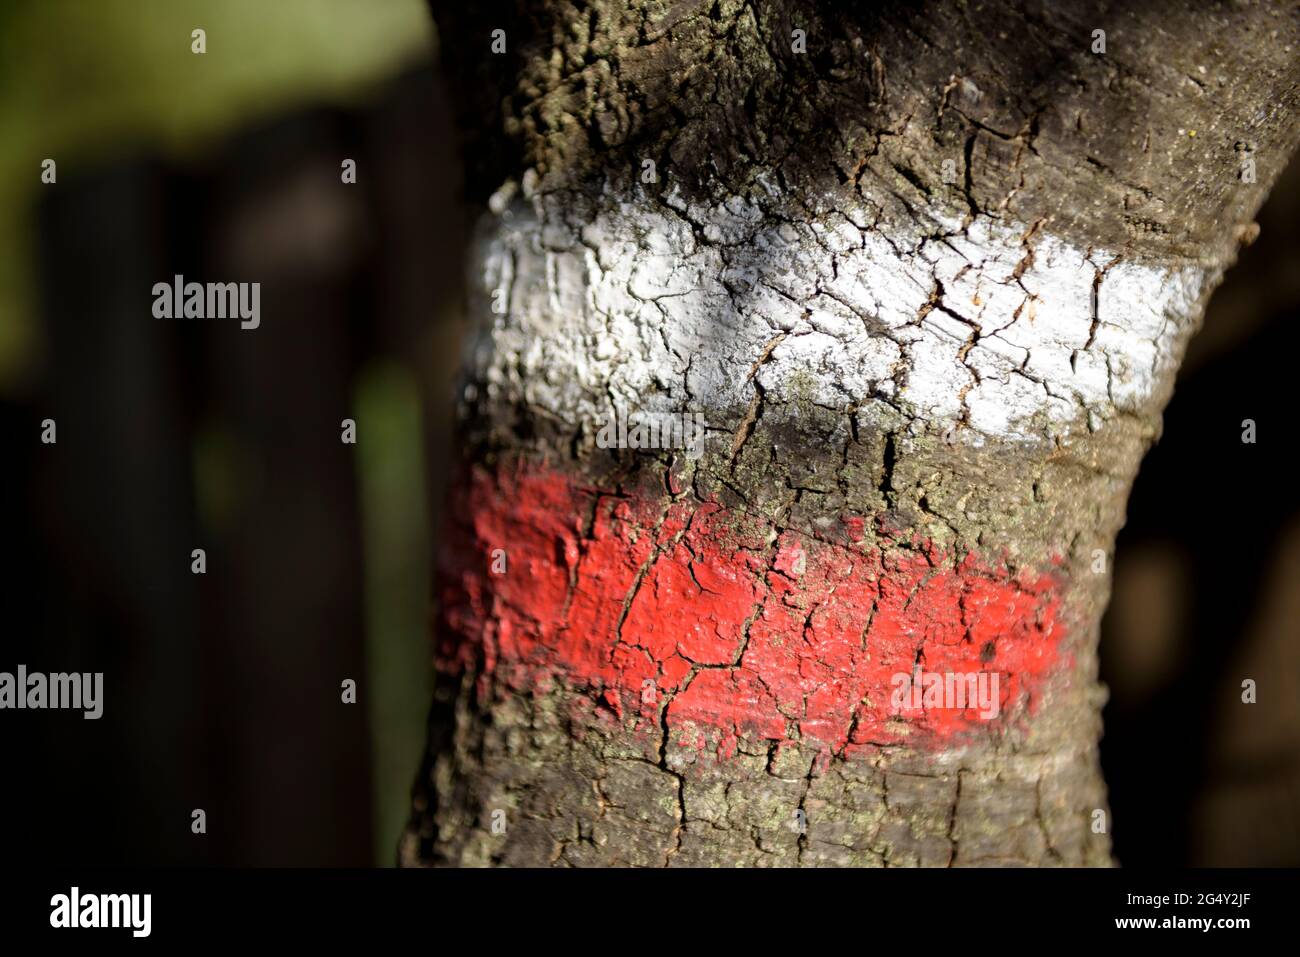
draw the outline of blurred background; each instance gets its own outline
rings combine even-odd
[[[6,859],[108,863],[391,864],[421,751],[429,696],[427,638],[429,567],[458,343],[460,192],[446,107],[431,67],[436,44],[424,0],[96,0],[0,3],[0,433],[5,451],[2,670],[105,671],[107,704],[99,722],[60,712],[4,712]],[[244,332],[235,320],[151,322],[152,284],[180,274],[193,281],[261,281],[262,327]],[[57,446],[31,441],[43,418],[57,421]],[[57,161],[55,185],[33,174],[47,157]],[[191,834],[191,810],[206,810],[207,836]],[[206,550],[207,574],[191,574],[192,549]],[[340,442],[342,419],[356,420],[356,445]],[[345,679],[357,681],[357,704],[341,702]],[[192,53],[192,30],[206,31],[206,53]],[[356,161],[355,186],[341,182],[344,160]]]
[[[0,720],[2,860],[54,864],[390,865],[425,731],[430,558],[450,441],[451,397],[460,338],[461,240],[465,219],[448,107],[434,70],[438,44],[423,0],[8,0],[0,5],[0,425],[4,554],[0,670],[105,671],[105,717],[93,722],[71,712],[7,711]],[[1220,290],[1183,371],[1162,441],[1142,468],[1115,560],[1115,600],[1104,625],[1103,676],[1111,689],[1104,749],[1117,854],[1124,864],[1300,864],[1300,513],[1288,453],[1293,411],[1283,392],[1300,316],[1300,166],[1293,164],[1260,217],[1262,233]],[[276,320],[244,332],[235,320],[149,322],[153,284],[179,274],[196,281],[261,281],[262,311]],[[1258,422],[1258,444],[1241,444],[1241,419]],[[1258,681],[1259,703],[1241,704],[1242,679]],[[39,442],[43,419],[57,421],[57,445]],[[339,441],[343,418],[357,422],[356,446]],[[207,574],[191,574],[192,549],[206,550]],[[191,834],[191,811],[206,811],[207,835]],[[341,702],[343,680],[357,681],[357,704]],[[55,184],[40,182],[44,159],[57,161]],[[356,161],[356,184],[340,181],[344,160]],[[206,53],[193,54],[191,32],[206,31]]]

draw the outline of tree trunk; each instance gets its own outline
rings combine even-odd
[[[470,248],[469,303],[479,330],[469,348],[459,410],[465,458],[447,514],[435,655],[439,676],[426,755],[400,857],[405,864],[612,865],[1103,865],[1111,862],[1105,791],[1096,756],[1105,690],[1097,681],[1097,627],[1109,593],[1109,557],[1139,459],[1155,437],[1183,348],[1295,138],[1299,32],[1294,11],[1258,4],[904,4],[891,11],[827,2],[598,2],[517,2],[512,13],[437,12],[443,60],[466,117],[471,188],[490,200]]]

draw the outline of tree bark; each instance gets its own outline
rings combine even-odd
[[[1109,558],[1139,460],[1155,437],[1184,346],[1295,139],[1299,32],[1295,10],[1269,4],[915,3],[889,8],[804,0],[598,3],[519,2],[507,11],[435,10],[448,78],[465,112],[470,190],[487,205],[471,246],[468,298],[478,331],[468,351],[459,411],[465,456],[451,501],[440,569],[436,698],[402,863],[477,865],[1103,865],[1111,862],[1105,791],[1096,756],[1105,691],[1097,681],[1097,627],[1109,593]]]

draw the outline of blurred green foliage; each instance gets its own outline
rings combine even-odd
[[[32,316],[30,218],[44,157],[55,158],[60,176],[115,154],[145,150],[176,156],[196,156],[235,127],[307,102],[346,103],[364,97],[373,86],[406,65],[431,56],[433,26],[424,0],[0,0],[0,395],[12,394],[29,385],[41,353],[40,335]],[[191,31],[206,30],[207,53],[191,53]]]
[[[420,666],[428,661],[429,520],[426,511],[420,390],[414,374],[404,365],[386,360],[367,365],[356,383],[353,402],[359,427],[357,473],[363,522],[367,641],[366,648],[367,685],[374,690],[363,699],[371,730],[371,772],[376,864],[393,864],[398,840],[408,817],[410,788],[423,750],[426,714],[432,690],[428,668]]]

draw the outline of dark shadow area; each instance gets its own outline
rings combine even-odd
[[[4,753],[35,779],[2,788],[8,860],[87,864],[368,865],[375,860],[372,700],[389,693],[370,672],[377,651],[367,644],[367,553],[357,478],[368,439],[383,428],[357,411],[361,378],[376,360],[394,364],[418,386],[413,462],[427,476],[417,522],[432,514],[442,470],[429,466],[447,442],[446,359],[438,345],[460,294],[460,215],[445,101],[429,69],[396,79],[363,109],[302,111],[231,138],[202,165],[171,166],[141,158],[62,178],[40,206],[37,244],[39,308],[49,350],[35,401],[0,404],[0,429],[9,451],[3,489],[15,517],[5,523],[6,549],[25,560],[5,576],[4,603],[10,614],[6,662],[42,672],[104,672],[104,717],[94,722],[68,711],[6,713]],[[242,330],[239,319],[154,319],[152,287],[179,274],[187,281],[261,282],[261,325]],[[344,704],[340,687],[356,680],[360,706]],[[56,420],[57,444],[38,441],[46,418]],[[206,812],[206,836],[191,833],[193,809]],[[341,181],[343,159],[357,161],[356,184]],[[344,419],[356,420],[357,444],[342,441]],[[418,657],[408,664],[427,706]],[[414,648],[424,648],[422,621],[410,630]],[[194,549],[203,549],[204,573],[195,573]],[[405,763],[413,771],[420,751],[413,744]],[[405,794],[387,797],[404,814]]]
[[[1240,259],[1212,300],[1204,330],[1196,340],[1165,416],[1163,437],[1146,458],[1135,484],[1115,561],[1115,598],[1103,626],[1102,677],[1112,690],[1101,753],[1113,806],[1115,850],[1123,865],[1297,865],[1300,861],[1300,735],[1295,710],[1300,663],[1300,626],[1269,611],[1300,587],[1285,556],[1300,516],[1300,491],[1293,480],[1295,404],[1288,394],[1300,341],[1300,285],[1295,276],[1300,165],[1293,162],[1260,215],[1261,237]],[[1243,680],[1257,684],[1258,704],[1243,703]],[[1257,442],[1243,442],[1244,420],[1254,420]]]

